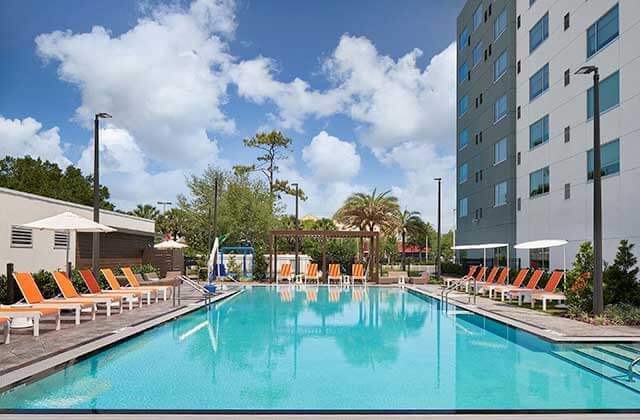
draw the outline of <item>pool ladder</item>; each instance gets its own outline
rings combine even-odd
[[[443,304],[443,309],[446,310],[448,302],[448,295],[453,291],[460,285],[465,281],[465,279],[461,279],[451,283],[451,284],[443,289],[441,293],[441,299],[440,299]]]
[[[633,382],[635,380],[633,379],[634,373],[634,366],[639,363],[640,363],[640,356],[639,356],[629,363],[628,370],[628,378],[629,382]]]

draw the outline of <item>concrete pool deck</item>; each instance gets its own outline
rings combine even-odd
[[[11,343],[0,345],[0,392],[34,377],[47,373],[58,367],[117,342],[152,328],[174,318],[202,308],[206,303],[203,297],[188,287],[183,286],[179,298],[175,304],[171,298],[148,305],[144,304],[142,308],[135,307],[130,312],[127,308],[121,314],[116,313],[107,319],[103,310],[99,312],[95,320],[91,321],[89,314],[82,314],[81,325],[75,325],[71,316],[64,316],[60,331],[55,331],[55,321],[48,319],[41,320],[39,337],[33,337],[31,328],[11,329]],[[240,292],[235,288],[218,294],[211,299],[212,303],[221,300]]]
[[[469,295],[462,292],[453,292],[448,295],[449,302],[466,310],[509,325],[541,337],[547,340],[560,343],[621,342],[631,343],[640,341],[640,327],[628,326],[599,326],[530,309],[527,305],[519,306],[478,296],[475,305],[469,303]],[[434,298],[439,299],[442,289],[438,284],[407,286],[407,288]]]

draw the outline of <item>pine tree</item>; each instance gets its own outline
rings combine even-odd
[[[612,304],[625,303],[640,306],[640,284],[637,280],[637,276],[639,269],[636,265],[638,260],[633,253],[634,244],[630,243],[626,240],[622,240],[619,245],[614,263],[606,268],[603,275],[605,304]]]

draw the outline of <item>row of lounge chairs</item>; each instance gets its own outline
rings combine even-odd
[[[0,305],[0,326],[4,327],[4,342],[8,343],[10,339],[10,323],[13,318],[25,318],[33,322],[33,336],[39,336],[40,320],[46,317],[54,317],[56,324],[56,330],[60,330],[61,312],[72,312],[74,316],[74,321],[76,325],[80,324],[82,312],[89,312],[93,321],[99,307],[104,309],[108,318],[116,310],[121,314],[126,305],[130,311],[135,306],[142,307],[144,301],[149,305],[153,300],[157,303],[161,295],[165,302],[172,292],[172,286],[159,285],[149,286],[144,286],[140,284],[136,276],[130,268],[124,267],[122,271],[128,283],[127,287],[122,287],[111,269],[101,269],[110,289],[101,289],[100,284],[90,270],[80,270],[80,274],[86,286],[90,293],[83,294],[78,292],[70,278],[63,272],[53,272],[53,277],[61,293],[57,298],[45,299],[31,273],[25,272],[17,272],[12,274],[23,296],[23,302],[12,305]]]
[[[281,266],[280,272],[277,275],[277,281],[283,281],[287,280],[290,283],[302,283],[306,284],[309,281],[314,281],[319,284],[320,280],[320,274],[318,270],[318,264],[314,263],[308,264],[306,272],[296,275],[292,271],[291,263],[286,263]],[[330,285],[332,281],[339,283],[355,283],[357,280],[364,284],[367,282],[365,270],[363,264],[353,264],[352,267],[351,275],[343,275],[339,264],[331,263],[328,268],[327,281]]]
[[[564,275],[564,271],[553,271],[543,289],[537,287],[544,274],[544,270],[534,270],[529,277],[530,269],[521,269],[518,273],[512,284],[507,284],[509,272],[509,267],[493,267],[487,275],[487,268],[480,266],[471,266],[468,273],[461,279],[447,279],[445,286],[464,290],[468,293],[476,292],[480,294],[488,293],[489,298],[497,298],[498,294],[501,300],[517,298],[518,304],[522,305],[524,298],[528,296],[530,300],[531,308],[535,307],[536,301],[541,301],[543,311],[547,310],[547,302],[561,302],[566,300],[565,294],[557,289]]]

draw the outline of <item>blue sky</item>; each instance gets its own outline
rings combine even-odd
[[[199,0],[178,2],[86,1],[43,2],[26,0],[0,3],[0,130],[0,155],[26,153],[91,170],[91,114],[104,111],[114,114],[102,134],[103,178],[118,206],[125,209],[140,203],[174,198],[177,193],[184,193],[184,177],[212,164],[226,167],[250,161],[255,155],[243,148],[241,140],[260,130],[280,129],[294,140],[293,158],[284,164],[281,176],[300,184],[311,195],[302,212],[329,217],[344,198],[353,191],[392,189],[404,206],[421,211],[428,220],[435,214],[435,176],[445,177],[445,208],[449,213],[454,206],[455,79],[455,19],[463,1],[301,1]]]

